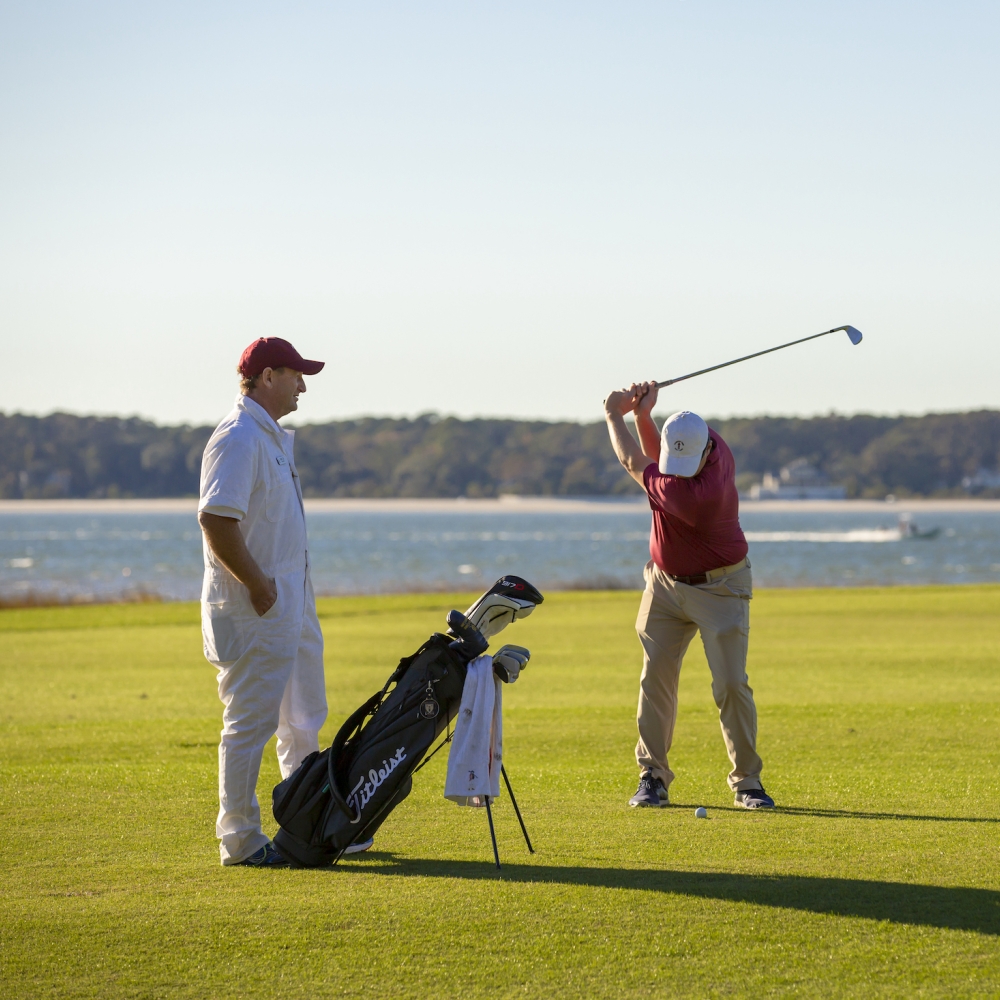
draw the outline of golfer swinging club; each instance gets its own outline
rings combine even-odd
[[[224,724],[219,751],[219,810],[216,832],[221,841],[221,864],[266,867],[288,866],[262,830],[256,787],[264,745],[277,732],[277,754],[282,777],[289,776],[309,753],[318,750],[318,733],[327,716],[323,660],[323,641],[310,577],[302,494],[293,458],[293,432],[279,428],[278,420],[297,409],[299,395],[307,390],[302,376],[318,374],[325,363],[303,359],[289,342],[274,337],[257,339],[240,358],[241,393],[229,415],[217,426],[206,447],[202,461],[199,521],[204,534],[205,574],[201,604],[205,658],[217,669]],[[371,841],[354,847],[355,852],[371,846]]]
[[[673,774],[667,762],[676,720],[679,673],[685,652],[696,631],[700,632],[712,676],[712,688],[732,769],[727,779],[737,804],[750,809],[775,807],[759,781],[763,764],[756,751],[756,709],[746,673],[750,601],[752,586],[747,544],[739,523],[734,457],[725,442],[699,415],[685,411],[670,415],[660,435],[650,414],[657,400],[657,383],[645,382],[609,394],[604,404],[610,436],[620,463],[645,490],[652,510],[651,557],[644,570],[645,587],[635,625],[644,651],[637,716],[639,736],[635,754],[641,777],[630,806],[666,806]],[[641,448],[625,425],[624,416],[633,410]]]

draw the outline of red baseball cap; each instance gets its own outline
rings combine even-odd
[[[288,341],[275,337],[264,337],[255,341],[247,347],[240,358],[239,371],[246,378],[253,378],[269,367],[273,369],[285,367],[309,375],[315,375],[323,369],[325,362],[304,359]]]

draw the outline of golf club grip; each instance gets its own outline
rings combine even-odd
[[[838,327],[830,330],[803,338],[730,361],[691,373],[677,378],[655,383],[658,389],[704,374],[789,347],[798,344],[825,336],[831,333],[845,330],[847,327]]]

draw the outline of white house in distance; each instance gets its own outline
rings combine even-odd
[[[981,468],[972,476],[964,476],[961,482],[962,487],[968,492],[976,492],[982,490],[995,490],[1000,489],[1000,471],[993,471],[985,468]]]
[[[764,474],[762,482],[751,487],[750,500],[787,499],[828,499],[841,500],[846,498],[846,489],[842,486],[831,484],[825,476],[805,459],[797,459],[781,469],[778,477],[769,472]]]

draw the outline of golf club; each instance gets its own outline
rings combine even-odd
[[[836,332],[842,331],[846,332],[852,344],[857,345],[862,341],[862,333],[851,325],[845,325],[817,334],[806,337],[765,350],[672,379],[655,383],[658,389],[667,386],[713,371],[726,367],[779,350]]]

